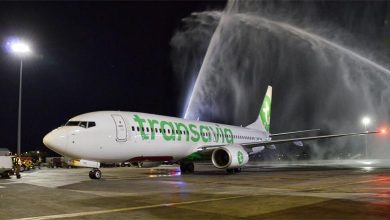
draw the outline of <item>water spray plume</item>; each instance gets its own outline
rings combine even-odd
[[[352,32],[353,27],[344,30],[344,26],[338,26],[339,19],[333,24],[319,16],[318,8],[309,8],[315,5],[328,12],[324,7],[327,3],[314,3],[283,1],[276,3],[272,1],[230,1],[223,12],[209,11],[194,13],[185,20],[185,29],[177,33],[170,45],[179,52],[174,63],[181,66],[181,73],[197,75],[192,86],[187,86],[187,102],[183,109],[184,117],[190,119],[200,119],[244,126],[251,123],[257,116],[267,85],[272,84],[275,90],[275,102],[271,130],[275,132],[283,132],[287,130],[304,129],[319,127],[332,133],[359,130],[363,128],[360,119],[362,111],[374,117],[376,121],[390,121],[390,89],[390,69],[374,61],[374,57],[381,58],[381,63],[388,63],[384,53],[374,50],[385,46],[378,39],[367,41]],[[335,140],[331,148],[325,148],[316,143],[309,143],[314,158],[326,158],[330,155],[338,157],[347,148],[353,157],[361,153],[361,139]],[[381,153],[388,148],[382,143],[377,143],[371,139],[369,143],[383,146],[373,148],[371,153],[378,155],[382,158],[386,155],[390,156],[390,152]],[[346,2],[343,9],[352,16],[355,12]],[[353,21],[344,21],[348,25],[352,23],[360,25],[360,17]],[[380,129],[379,133],[387,133],[387,129]],[[371,6],[368,2],[366,7],[361,7],[366,10]],[[373,49],[368,49],[365,45],[371,44]],[[370,13],[378,13],[372,7]],[[334,6],[340,3],[329,3]],[[200,54],[199,45],[203,48]],[[188,80],[182,83],[188,85]]]
[[[245,21],[250,21],[251,18],[255,21],[259,22],[263,22],[267,23],[264,26],[268,24],[270,25],[274,25],[284,29],[300,37],[306,37],[302,40],[313,40],[317,42],[318,43],[322,43],[335,48],[344,53],[353,57],[374,67],[385,73],[390,74],[390,70],[378,64],[359,54],[336,43],[330,41],[324,38],[312,33],[310,33],[306,31],[305,30],[286,23],[278,22],[267,19],[266,18],[258,17],[250,15],[242,14],[238,14],[237,16],[242,18],[244,22]],[[245,20],[246,17],[249,20]],[[252,24],[255,25],[257,24]]]
[[[312,43],[312,47],[316,47],[320,48],[326,46],[346,55],[351,57],[351,58],[366,64],[382,72],[390,75],[390,70],[351,50],[336,43],[330,41],[324,38],[289,24],[272,20],[257,16],[245,14],[233,14],[229,15],[229,19],[236,19],[247,25],[251,26],[252,28],[263,29],[272,32],[276,32],[283,30],[299,38],[304,41]],[[194,99],[200,97],[194,97],[196,92],[200,91],[200,87],[204,87],[204,85],[199,85],[201,79],[205,74],[209,74],[209,69],[215,68],[209,66],[213,63],[211,61],[214,49],[215,51],[215,45],[218,44],[221,39],[221,31],[222,25],[226,19],[225,15],[221,12],[221,19],[211,40],[202,65],[195,83],[191,92],[190,98],[185,111],[185,119],[189,116],[194,104]]]

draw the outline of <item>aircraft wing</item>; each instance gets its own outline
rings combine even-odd
[[[288,135],[295,134],[304,133],[316,131],[318,131],[321,129],[311,129],[309,130],[304,130],[298,131],[288,132],[280,133],[270,134],[270,137],[274,137],[279,136]]]
[[[339,137],[356,136],[364,135],[382,133],[379,131],[368,131],[370,132],[352,133],[341,134],[329,135],[314,136],[308,137],[293,138],[285,139],[271,140],[267,141],[263,141],[247,143],[243,143],[240,145],[251,148],[258,146],[264,146],[278,144],[293,142],[300,141],[319,140],[324,139],[335,138]]]
[[[272,140],[266,141],[262,141],[243,143],[238,144],[242,146],[244,147],[251,148],[252,148],[260,146],[266,146],[270,145],[286,143],[293,142],[302,141],[317,140],[333,138],[341,137],[354,136],[358,136],[372,134],[384,133],[381,131],[367,131],[369,132],[353,133],[340,134],[328,135],[314,136],[308,137],[292,138],[286,139]],[[198,147],[198,151],[210,151],[218,148],[222,146],[226,146],[226,144],[222,145],[204,146],[202,146]]]

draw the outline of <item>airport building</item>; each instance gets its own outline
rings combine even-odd
[[[0,148],[0,156],[7,156],[11,154],[10,150],[6,148]]]

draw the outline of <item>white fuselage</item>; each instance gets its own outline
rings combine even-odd
[[[256,142],[269,139],[269,134],[258,130],[221,124],[198,121],[187,120],[178,118],[142,113],[114,111],[103,111],[83,114],[70,119],[67,124],[52,131],[44,137],[44,144],[51,149],[60,154],[76,159],[81,159],[104,162],[140,161],[144,160],[155,161],[176,161],[186,157],[197,151],[201,146],[220,146],[245,143]]]

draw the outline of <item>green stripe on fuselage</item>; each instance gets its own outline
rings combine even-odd
[[[184,158],[183,160],[188,161],[195,161],[210,160],[210,155],[206,155],[202,154],[199,152],[195,152],[191,154]]]

